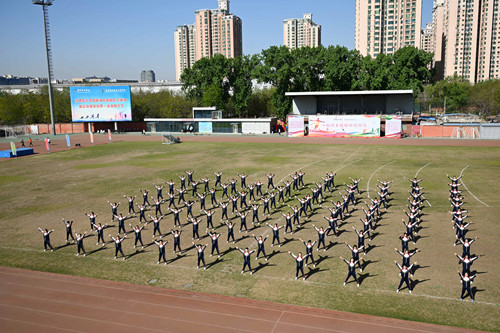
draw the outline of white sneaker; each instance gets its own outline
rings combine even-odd
[[[245,272],[242,270],[241,273],[242,274]]]
[[[346,282],[344,282],[343,284],[345,287],[346,283]]]
[[[357,284],[357,287],[361,286],[359,285],[361,284]]]
[[[161,262],[159,261],[156,263],[159,264]]]
[[[295,277],[295,280],[299,279],[297,278],[299,277]]]

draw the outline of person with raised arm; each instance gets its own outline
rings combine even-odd
[[[462,274],[459,270],[458,273],[462,283],[462,289],[460,299],[462,302],[464,297],[466,291],[467,291],[470,297],[472,302],[474,302],[474,296],[471,289],[471,284],[476,276],[476,274],[475,274],[471,276],[467,273]]]
[[[456,253],[454,253],[459,259],[459,263],[463,264],[462,265],[462,274],[464,274],[466,273],[470,275],[471,273],[470,269],[472,264],[478,257],[476,256],[471,258],[467,255],[466,254],[464,258]]]
[[[200,219],[192,218],[187,222],[190,222],[192,225],[192,239],[193,241],[196,237],[198,241],[199,239],[200,241],[199,230],[199,222],[200,224],[202,220]]]
[[[252,223],[253,225],[256,219],[257,221],[257,222],[260,226],[260,221],[258,215],[258,210],[260,206],[260,204],[253,204],[251,205],[252,211]]]
[[[463,222],[459,224],[456,222],[455,221],[456,231],[456,239],[454,243],[454,247],[460,241],[463,243],[465,240],[466,228],[471,224],[469,223],[464,224]]]
[[[51,252],[55,251],[54,250],[51,244],[50,239],[50,235],[54,230],[43,229],[40,227],[39,226],[39,231],[43,234],[44,248],[44,253],[47,249],[47,247],[50,248]]]
[[[343,284],[345,286],[349,278],[352,276],[357,284],[357,288],[358,286],[359,288],[360,284],[357,278],[355,268],[356,264],[358,264],[359,260],[362,260],[362,258],[358,260],[356,260],[353,258],[352,258],[348,261],[342,257],[339,258],[344,261],[348,266],[348,274]]]
[[[119,235],[115,238],[111,236],[111,233],[109,236],[113,241],[115,244],[115,254],[114,259],[117,259],[118,253],[121,253],[123,260],[126,260],[126,258],[122,249],[122,243],[126,238],[128,236],[124,235],[121,239]]]
[[[237,179],[236,181],[233,177],[229,182],[231,186],[231,195],[234,195],[238,193],[236,187]]]
[[[263,216],[265,216],[267,210],[267,215],[269,218],[271,214],[270,211],[269,206],[270,198],[266,196],[263,196],[261,199],[263,203],[264,208],[263,209]]]
[[[233,216],[236,210],[237,213],[238,209],[238,196],[232,196],[230,197],[232,204],[232,214]]]
[[[399,293],[401,286],[405,283],[411,294],[412,290],[411,285],[409,279],[409,275],[412,268],[414,264],[413,264],[408,267],[404,265],[402,267],[395,259],[395,263],[399,269],[401,278],[400,282],[397,288],[397,293]],[[417,264],[417,262],[414,263]]]
[[[231,238],[234,245],[235,241],[234,234],[234,229],[233,231],[235,224],[234,225],[232,221],[224,221],[224,223],[227,227],[228,231],[226,244],[227,243],[229,243],[229,241]]]
[[[204,190],[205,192],[209,192],[210,188],[209,184],[210,180],[208,177],[204,177],[206,178],[202,178],[201,181],[203,181],[204,185]]]
[[[329,183],[330,187],[336,188],[335,187],[335,179],[336,173],[332,171],[331,171],[327,173],[329,179]]]
[[[353,183],[353,190],[357,190],[358,194],[361,194],[359,187],[359,185],[360,181],[364,178],[360,178],[359,180],[356,178],[352,179],[350,176],[349,178]]]
[[[85,237],[86,233],[85,231],[83,234],[79,234],[76,232],[75,232],[77,247],[77,252],[76,256],[79,256],[81,252],[83,252],[83,256],[86,256],[86,250],[85,252],[83,241]]]
[[[195,246],[197,253],[197,269],[199,269],[201,262],[203,265],[205,271],[207,268],[204,257],[204,251],[208,245],[208,244],[203,245],[201,244],[196,244],[193,242],[191,243]]]
[[[172,194],[168,193],[166,194],[169,196],[168,201],[169,201],[169,205],[168,208],[172,207],[172,206],[176,207],[175,202],[175,193]]]
[[[165,248],[168,241],[166,241],[160,240],[159,242],[155,240],[154,242],[158,247],[159,252],[157,264],[161,264],[160,263],[163,258],[164,264],[165,265],[167,265],[167,263],[165,255]]]
[[[99,244],[100,239],[102,242],[102,246],[105,246],[105,243],[103,233],[104,230],[107,226],[107,224],[103,225],[101,225],[101,223],[96,224],[98,225],[94,224],[95,229],[97,233],[97,237],[98,237],[96,245],[100,245]]]
[[[179,178],[181,182],[180,187],[181,189],[186,190],[186,184],[185,179],[186,181],[186,176],[182,175],[183,176],[178,176],[178,178]]]
[[[292,209],[293,213],[293,224],[297,224],[300,228],[300,210],[297,206],[286,205],[291,209]]]
[[[323,191],[329,190],[327,191],[330,193],[332,192],[331,187],[331,179],[327,172],[326,177],[321,177],[321,178],[323,181]]]
[[[284,184],[285,188],[285,192],[284,196],[288,198],[289,200],[291,197],[291,183],[289,181],[285,181]],[[283,203],[285,202],[284,200]]]
[[[240,234],[243,229],[244,228],[246,233],[248,233],[247,225],[246,222],[246,218],[249,213],[249,211],[247,212],[239,212],[235,213],[239,216],[240,216],[240,228],[239,230]]]
[[[181,213],[183,209],[180,209],[180,210],[176,208],[172,209],[173,208],[168,208],[168,210],[172,211],[172,212],[174,216],[174,227],[178,225],[180,227],[182,226],[180,222],[180,213]]]
[[[302,188],[306,186],[305,185],[303,181],[303,176],[304,178],[305,173],[300,170],[299,171],[297,174],[298,176],[298,185],[302,187]]]
[[[325,239],[325,235],[329,228],[326,229],[326,230],[322,227],[318,228],[313,224],[314,229],[317,231],[318,235],[318,245],[316,250],[319,251],[321,244],[323,244],[323,250],[326,251]]]
[[[223,202],[221,201],[219,205],[221,208],[221,217],[220,221],[226,220],[229,219],[227,213],[227,207],[229,206],[229,202]]]
[[[294,232],[292,226],[292,220],[293,216],[289,213],[291,212],[287,212],[287,214],[281,213],[281,214],[285,219],[285,229],[284,234],[286,234],[288,230],[292,235]]]
[[[214,207],[218,207],[218,203],[216,197],[216,190],[217,189],[213,188],[209,190],[210,195],[211,199],[211,204],[212,208]]]
[[[62,222],[64,223],[66,230],[66,243],[70,242],[69,241],[69,237],[71,237],[73,242],[74,243],[75,243],[75,239],[72,233],[72,229],[73,221],[68,221],[63,218],[62,217]]]
[[[328,217],[324,216],[323,217],[327,222],[328,220],[329,225],[329,229],[327,233],[327,237],[332,230],[334,234],[337,239],[338,235],[336,230],[338,229],[337,223],[337,219],[332,217],[333,216]]]
[[[134,214],[136,213],[134,207],[134,201],[136,197],[137,196],[130,196],[124,195],[124,196],[128,201],[128,208],[129,214],[134,213]]]
[[[136,248],[138,243],[140,243],[142,247],[142,249],[144,249],[144,245],[142,239],[142,235],[141,235],[143,228],[144,230],[145,225],[140,227],[138,225],[134,226],[133,227],[130,223],[129,225],[133,230],[135,236],[134,247],[135,248]]]
[[[370,232],[372,230],[371,221],[372,220],[366,219],[361,219],[360,217],[360,220],[363,224],[363,232],[368,234],[369,240],[370,242],[372,239]]]
[[[411,239],[414,245],[415,243],[415,242],[413,238],[405,232],[403,235],[399,236],[399,238],[401,241],[402,247],[402,251],[407,251],[408,249],[408,243]]]
[[[300,205],[300,211],[299,216],[303,216],[301,215],[304,214],[306,218],[307,221],[308,217],[306,206],[306,200],[303,198],[299,198],[295,196],[295,198],[299,201]]]
[[[150,202],[149,204],[148,195],[148,191],[146,190],[139,189],[141,190],[139,190],[143,196],[143,206],[144,206],[147,204],[150,208],[151,206]]]
[[[154,186],[157,190],[157,200],[160,200],[160,197],[163,201],[163,198],[162,191],[164,187],[163,185],[159,186],[160,185],[153,184]]]
[[[165,203],[164,202],[164,200],[158,200],[153,197],[150,197],[153,199],[155,206],[155,215],[158,215],[163,216],[161,209],[161,204]]]
[[[193,181],[193,177],[194,171],[190,170],[188,170],[184,172],[187,174],[188,179],[188,183],[192,183]],[[182,179],[181,180],[182,182]]]
[[[240,207],[242,210],[244,205],[246,207],[244,208],[249,208],[246,201],[247,192],[244,190],[240,191],[242,192],[238,192],[240,199]]]
[[[353,225],[352,229],[353,228],[357,236],[358,240],[358,248],[363,248],[364,250],[364,255],[366,255],[365,240],[365,236],[367,232],[368,231],[358,231]]]
[[[147,223],[147,221],[145,215],[145,207],[146,209],[145,205],[137,204],[137,205],[139,209],[139,215],[140,213],[139,219],[139,223],[142,223],[142,220]]]
[[[200,201],[200,210],[202,213],[205,209],[206,211],[205,203],[205,199],[207,195],[206,193],[202,193],[202,194],[197,193],[195,194],[199,197]]]
[[[359,248],[358,247],[357,245],[350,246],[347,242],[345,242],[346,246],[351,250],[352,257],[357,263],[361,273],[363,271],[362,267],[360,263],[359,252],[362,251],[363,251],[364,247],[365,246],[363,246]]]
[[[178,196],[178,200],[177,204],[179,205],[181,202],[185,202],[186,201],[184,196],[187,191],[186,190],[186,189],[181,188],[179,189],[175,189],[176,192],[177,190]]]
[[[192,196],[192,198],[196,196],[197,194],[197,187],[199,184],[200,183],[193,181],[188,182],[190,183],[192,190],[191,198]]]
[[[217,185],[221,185],[221,177],[223,173],[221,172],[213,172],[216,177],[216,181],[215,182],[214,187],[217,187]]]
[[[244,173],[239,174],[238,175],[240,178],[240,185],[241,189],[243,189],[247,187],[246,182],[246,178],[249,176]]]
[[[311,242],[311,240],[308,240],[306,243],[303,239],[299,238],[300,241],[304,244],[306,248],[305,265],[306,267],[308,264],[309,258],[313,264],[313,267],[316,267],[316,263],[313,256],[313,250],[314,244],[317,242]]]
[[[254,184],[250,184],[247,186],[249,198],[250,203],[253,199],[253,201],[256,201],[255,192],[255,186]]]
[[[256,194],[262,196],[263,196],[262,191],[262,187],[263,183],[259,180],[254,184],[256,189]]]
[[[394,248],[395,251],[399,253],[402,257],[402,266],[411,267],[410,262],[411,257],[421,251],[418,249],[414,250],[416,251],[410,252],[408,250],[404,250],[404,252],[399,251],[397,248]],[[413,277],[413,274],[410,268],[407,269],[411,272],[410,273],[411,277]]]
[[[468,239],[466,238],[465,240],[459,239],[459,240],[462,244],[463,248],[462,257],[469,256],[469,257],[471,256],[470,251],[470,245],[478,239],[480,238],[477,237],[473,239]]]
[[[415,241],[413,233],[417,234],[416,230],[415,232],[415,227],[417,224],[417,222],[412,223],[410,222],[406,223],[404,219],[402,219],[402,223],[405,225],[406,229],[406,234],[410,236],[412,239],[414,243]]]
[[[182,250],[180,244],[180,236],[182,232],[182,230],[172,230],[171,228],[171,232],[173,236],[174,242],[174,247],[173,251],[174,255],[176,253],[176,249],[178,249],[179,254],[182,254]]]
[[[289,175],[292,179],[292,190],[295,191],[299,191],[298,184],[298,177],[297,173],[294,173]]]
[[[273,173],[270,173],[266,174],[266,175],[268,179],[268,182],[267,189],[272,188],[270,189],[274,189],[274,186],[273,179],[275,175]]]
[[[189,218],[189,217],[193,218],[194,216],[192,212],[192,207],[194,206],[195,202],[190,200],[186,201],[184,203],[186,207],[187,213],[186,217]]]
[[[289,254],[295,259],[296,263],[296,273],[295,280],[297,280],[299,271],[300,271],[302,275],[302,279],[305,280],[304,267],[304,260],[308,255],[307,253],[304,257],[300,251],[298,254],[299,255],[294,255],[292,252],[288,251],[288,255]]]
[[[272,245],[271,246],[273,247],[276,240],[278,246],[281,247],[281,243],[279,237],[279,230],[284,227],[282,226],[278,226],[275,222],[274,226],[268,223],[267,224],[271,229],[273,233]]]
[[[89,216],[90,224],[91,231],[93,230],[93,226],[95,223],[96,217],[99,215],[95,214],[92,210],[91,213],[84,213],[88,218]],[[114,217],[113,215],[113,219],[114,221]]]
[[[174,194],[175,192],[175,187],[174,189],[175,183],[172,179],[168,181],[165,181],[165,184],[168,184],[169,188],[169,194]]]
[[[126,233],[124,221],[130,218],[128,216],[126,217],[121,214],[121,213],[118,215],[113,216],[116,217],[118,221],[118,233],[121,233],[122,230],[124,235]]]
[[[266,241],[267,237],[267,236],[263,238],[264,237],[260,236],[257,238],[253,233],[252,235],[257,243],[258,247],[256,256],[255,260],[258,260],[259,258],[260,253],[262,253],[265,258],[265,261],[268,261],[268,256],[266,255],[264,243]]]
[[[154,238],[156,236],[156,232],[158,232],[158,234],[161,238],[162,236],[162,234],[160,230],[160,222],[163,217],[164,216],[160,216],[159,218],[155,216],[151,216],[150,214],[151,221],[153,222],[154,229],[152,238]]]
[[[245,269],[247,266],[249,271],[251,276],[253,273],[253,271],[251,267],[250,258],[251,254],[256,251],[254,250],[249,251],[248,247],[243,250],[238,247],[235,248],[242,253],[244,261],[243,266],[241,273],[242,275],[245,271]]]
[[[271,191],[272,192],[267,191],[267,193],[269,196],[270,204],[270,208],[274,208],[274,212],[275,211],[277,210],[276,203],[276,193]]]
[[[221,201],[224,197],[229,198],[229,196],[227,192],[228,184],[226,183],[222,184],[220,184],[221,187],[223,192],[221,197]]]
[[[210,233],[208,230],[207,233],[209,236],[211,240],[211,246],[212,244],[210,257],[212,257],[215,250],[217,253],[219,259],[220,257],[219,247],[218,244],[218,240],[221,235],[220,233],[214,233],[216,232]]]

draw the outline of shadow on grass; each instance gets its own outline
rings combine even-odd
[[[322,269],[318,267],[314,268],[310,268],[309,266],[309,271],[305,274],[305,278],[306,280],[313,275],[319,272],[326,271],[330,270],[328,269]]]
[[[271,264],[268,262],[263,263],[259,262],[257,267],[254,269],[254,273],[255,273],[266,267],[276,266],[275,264]]]
[[[95,253],[99,252],[107,248],[104,246],[102,246],[94,250],[87,252],[87,255],[91,255]]]
[[[318,255],[319,260],[318,258],[316,261],[316,265],[318,265],[325,260],[331,258],[327,255],[324,256]]]
[[[216,258],[216,260],[212,262],[207,265],[207,268],[211,268],[211,267],[223,262],[224,262],[224,259],[220,258]]]
[[[373,245],[369,244],[365,247],[364,251],[365,250],[364,254],[368,254],[370,252],[374,249],[379,247],[383,247],[385,245]]]
[[[365,279],[374,277],[378,276],[378,274],[374,274],[366,273],[364,274],[359,274],[358,280],[360,285],[362,284],[362,283]]]
[[[414,279],[416,280],[412,280],[410,285],[412,286],[412,290],[415,289],[416,286],[420,284],[430,280],[431,279],[422,279],[424,280]]]
[[[76,243],[73,243],[70,242],[66,243],[62,245],[55,247],[54,246],[54,251],[56,251],[67,247],[72,245],[76,245]]]
[[[270,259],[275,256],[281,253],[282,252],[278,250],[278,251],[273,250],[271,254],[269,256],[268,254],[268,259]]]
[[[168,260],[167,259],[167,264],[170,264],[175,262],[180,259],[187,257],[187,255],[185,254],[180,254],[182,255],[177,255],[177,256]]]
[[[139,254],[145,253],[149,251],[141,250],[136,250],[136,251],[132,253],[127,256],[127,259],[129,259]]]
[[[363,260],[361,266],[361,267],[364,271],[368,265],[379,262],[378,260]]]

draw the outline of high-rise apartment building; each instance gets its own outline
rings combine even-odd
[[[312,47],[318,47],[321,43],[321,25],[315,24],[312,20],[312,14],[304,14],[302,19],[287,19],[283,21],[283,44],[291,49],[294,49],[307,46]]]
[[[433,48],[432,41],[433,40],[432,35],[433,37],[432,23],[427,23],[425,28],[422,29],[421,34],[421,39],[420,48],[425,51],[428,52],[433,52]]]
[[[191,25],[182,25],[177,27],[174,33],[175,47],[176,79],[179,80],[181,75],[185,68],[189,68],[198,60],[204,57],[211,57],[216,54],[221,54],[229,58],[240,56],[243,52],[242,45],[242,20],[237,16],[229,13],[229,0],[218,0],[218,9],[204,9],[195,11],[195,24]]]
[[[422,0],[356,0],[355,35],[355,48],[360,51],[362,55],[370,55],[375,58],[379,53],[392,54],[399,49],[406,46],[411,46],[420,47],[421,41],[422,7]]]
[[[500,28],[499,16],[500,12],[500,0],[435,0],[433,11],[433,51],[435,55],[434,60],[437,73],[437,79],[443,79],[444,77],[457,75],[472,83],[500,77],[500,48],[497,44]]]
[[[153,70],[143,70],[141,73],[141,82],[156,82],[155,78],[155,74]]]

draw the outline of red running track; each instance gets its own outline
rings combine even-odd
[[[288,305],[238,298],[175,290],[88,278],[10,268],[0,267],[0,332],[21,332],[34,331],[38,333],[47,332],[121,332],[194,332],[198,333],[253,332],[288,333],[311,331],[316,332],[368,332],[373,333],[472,332],[464,329],[371,316]]]

